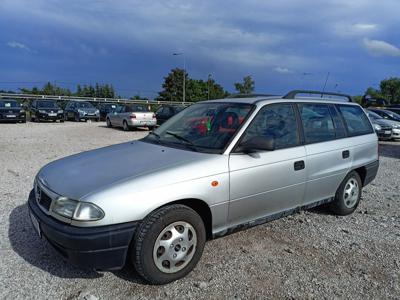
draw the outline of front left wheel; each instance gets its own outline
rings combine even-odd
[[[138,273],[151,284],[165,284],[174,281],[183,277],[193,270],[200,259],[203,251],[206,239],[206,234],[204,224],[201,218],[195,211],[188,207],[183,205],[171,205],[159,209],[147,216],[139,226],[131,252],[131,259]]]

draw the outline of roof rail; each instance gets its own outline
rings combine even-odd
[[[230,94],[230,95],[226,97],[226,99],[241,98],[245,98],[262,97],[268,97],[275,96],[277,95],[267,94],[250,94],[234,93],[235,94]]]
[[[291,91],[284,96],[283,95],[283,99],[295,99],[296,95],[301,94],[312,94],[321,95],[321,97],[322,99],[324,95],[336,96],[343,97],[348,99],[348,102],[353,102],[352,98],[350,95],[332,92],[315,91],[311,90],[294,90],[292,91]]]

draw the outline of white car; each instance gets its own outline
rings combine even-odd
[[[153,130],[157,123],[157,121],[155,113],[151,112],[146,106],[138,104],[132,104],[119,107],[116,111],[107,114],[106,118],[106,122],[108,127],[122,127],[124,131],[128,131],[133,128],[142,127],[148,127],[149,130]]]

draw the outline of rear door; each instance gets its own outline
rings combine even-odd
[[[286,211],[301,205],[304,196],[306,176],[306,157],[305,148],[302,144],[298,128],[298,120],[294,105],[290,103],[279,103],[264,106],[257,114],[243,135],[239,144],[253,137],[262,136],[274,139],[276,147],[275,151],[261,151],[249,154],[239,153],[232,153],[229,160],[230,176],[230,183],[229,226],[233,226],[255,220]]]
[[[348,172],[351,166],[352,153],[349,141],[345,139],[346,135],[343,123],[334,105],[322,103],[299,103],[298,106],[303,128],[307,158],[307,179],[306,190],[303,204],[306,205],[319,201],[326,200],[334,196],[338,187]]]

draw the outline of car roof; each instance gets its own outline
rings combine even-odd
[[[358,105],[357,103],[344,101],[342,99],[334,98],[329,98],[323,97],[325,98],[313,97],[300,97],[291,99],[283,98],[283,96],[271,96],[267,97],[259,97],[237,98],[228,98],[212,100],[202,101],[204,103],[231,103],[254,104],[262,104],[277,102],[305,102],[326,103],[345,104],[354,105]]]

